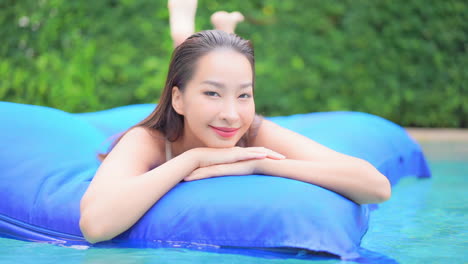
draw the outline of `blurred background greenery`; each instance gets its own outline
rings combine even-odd
[[[468,9],[466,0],[397,0],[387,1],[355,0],[305,1],[265,0],[233,1],[199,0],[196,21],[197,30],[210,29],[209,16],[217,10],[241,11],[247,19],[237,29],[238,34],[253,41],[256,50],[257,74],[256,98],[257,112],[267,116],[322,111],[350,110],[367,112],[378,115],[405,126],[434,127],[468,127],[468,73],[467,67],[468,23]],[[173,44],[169,33],[167,0],[85,0],[77,1],[55,0],[0,0],[0,100],[49,106],[71,112],[87,112],[136,103],[156,103],[163,87]]]

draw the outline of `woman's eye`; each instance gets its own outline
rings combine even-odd
[[[252,96],[250,94],[246,93],[242,94],[238,97],[241,98],[249,98]]]
[[[205,95],[210,96],[219,97],[219,94],[216,92],[212,91],[211,91],[204,92]]]

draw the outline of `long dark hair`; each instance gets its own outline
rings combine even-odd
[[[251,42],[240,37],[234,34],[230,34],[219,30],[208,30],[196,33],[188,38],[173,51],[166,81],[159,103],[153,112],[142,121],[132,127],[143,127],[160,131],[169,141],[174,142],[182,136],[184,128],[184,116],[178,114],[172,107],[172,88],[176,86],[183,92],[187,84],[192,78],[195,71],[196,64],[201,57],[212,51],[219,49],[231,49],[238,52],[246,57],[250,63],[253,75],[252,86],[255,87],[255,71],[254,50]],[[252,131],[248,131],[237,144],[243,146],[248,144],[249,138],[253,135]],[[250,130],[258,123],[260,119],[257,115]],[[101,159],[105,158],[107,154],[99,154]],[[124,134],[114,142],[113,146],[117,143]]]

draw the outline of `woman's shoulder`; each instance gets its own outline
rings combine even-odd
[[[122,145],[121,150],[133,152],[136,155],[140,156],[144,156],[146,160],[151,160],[154,166],[157,166],[165,162],[165,138],[163,134],[158,130],[140,126],[129,129],[123,136],[116,147],[120,147],[118,145]]]
[[[128,137],[133,141],[135,141],[152,149],[157,150],[164,150],[166,138],[165,137],[161,131],[146,127],[138,126],[132,128],[128,131],[124,137]]]
[[[297,134],[286,128],[275,123],[270,120],[259,117],[262,120],[257,123],[257,125],[255,129],[255,133],[252,137],[251,146],[271,147],[272,144],[276,145],[280,143],[286,143],[286,145],[290,145],[288,140],[294,139]]]
[[[165,138],[162,132],[158,130],[146,127],[140,126],[135,126],[130,129],[126,132],[125,136],[136,137],[141,139],[142,140],[147,140],[151,142],[156,143],[160,142],[164,143]]]

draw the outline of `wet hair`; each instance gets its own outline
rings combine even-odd
[[[177,86],[181,92],[184,92],[188,82],[192,79],[196,69],[196,64],[201,57],[215,50],[228,49],[236,51],[245,56],[250,63],[253,75],[252,86],[254,90],[255,86],[255,71],[254,50],[251,42],[240,37],[234,34],[230,34],[219,30],[209,30],[196,33],[189,37],[173,51],[166,81],[159,103],[153,112],[142,121],[132,127],[143,127],[160,131],[169,141],[174,142],[182,136],[184,128],[184,117],[176,112],[172,106],[172,87]],[[249,130],[236,145],[240,146],[247,146],[251,138],[254,137],[261,121],[260,116],[255,116],[254,121]],[[100,154],[99,157],[104,160],[107,154]],[[114,142],[113,147],[119,140],[124,134]]]

